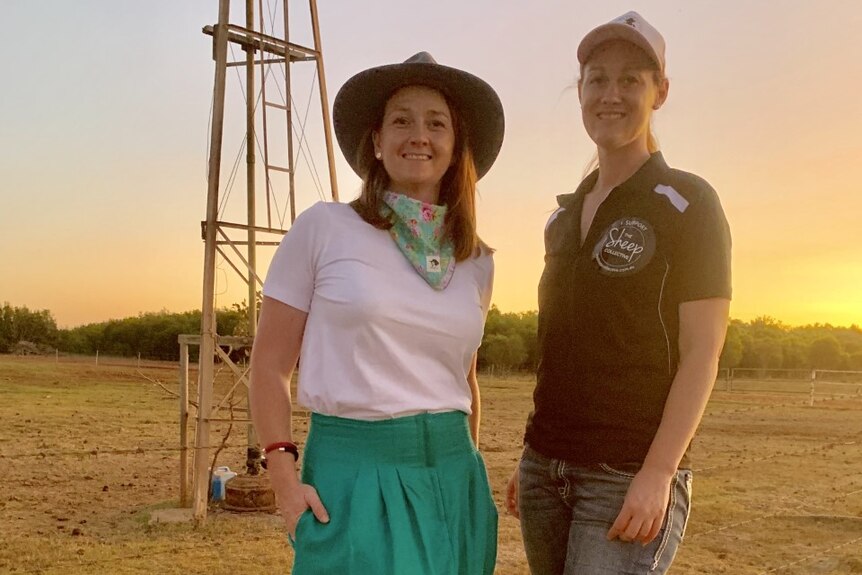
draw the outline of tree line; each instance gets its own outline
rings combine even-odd
[[[829,324],[816,324],[794,327],[788,326],[770,316],[762,316],[748,322],[731,320],[721,358],[721,367],[734,368],[852,370],[862,370],[862,328],[855,324],[848,327],[836,327]]]
[[[139,352],[144,359],[176,361],[179,357],[178,334],[200,334],[201,314],[199,310],[178,313],[165,311],[145,313],[130,317],[89,324],[67,329],[58,329],[50,310],[31,311],[24,307],[13,307],[6,302],[0,310],[0,353],[48,353],[57,350],[66,353],[88,355],[99,354],[134,358]],[[231,308],[219,309],[216,314],[217,332],[226,335],[244,335],[246,326],[244,306],[235,305]],[[197,351],[190,348],[190,354],[195,360]]]
[[[748,322],[733,319],[729,322],[725,344],[720,359],[720,368],[862,370],[862,329],[857,325],[838,327],[827,324],[815,324],[803,326],[789,326],[769,316],[762,316]],[[494,367],[504,371],[534,371],[538,363],[537,334],[537,312],[503,313],[493,306],[488,315],[483,342],[479,355],[480,367]]]
[[[140,353],[143,359],[177,360],[179,355],[177,335],[200,333],[201,311],[141,313],[137,316],[89,324],[68,329],[59,329],[50,310],[31,311],[26,307],[13,307],[7,301],[0,309],[0,353],[49,353],[56,349],[62,352],[89,355],[99,352],[106,355],[133,357]],[[768,315],[749,321],[731,320],[720,362],[721,368],[862,370],[862,329],[858,326],[838,327],[827,324],[788,326]],[[478,360],[480,369],[507,372],[533,372],[538,365],[537,312],[504,313],[493,305],[488,314]],[[217,332],[224,335],[246,335],[247,303],[217,310]]]

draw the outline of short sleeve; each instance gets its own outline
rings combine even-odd
[[[673,279],[673,286],[680,302],[691,301],[717,297],[730,299],[732,294],[731,279],[731,237],[728,223],[716,193],[710,188],[684,212],[684,221],[675,251],[675,262],[676,272]]]
[[[487,316],[490,306],[493,290],[494,274],[495,268],[494,264],[493,253],[482,256],[482,258],[488,260],[481,265],[482,275],[480,279],[481,294],[481,304],[484,318]]]
[[[316,271],[325,242],[326,224],[326,203],[319,202],[300,214],[278,247],[269,268],[263,288],[263,295],[269,297],[306,312],[310,310],[315,284]]]

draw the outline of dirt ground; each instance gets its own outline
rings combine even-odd
[[[94,359],[0,357],[0,573],[81,574],[289,573],[291,554],[276,515],[236,514],[213,508],[205,525],[151,523],[154,510],[177,507],[179,496],[179,428],[177,390],[177,366],[145,362],[140,372],[164,385],[164,389],[140,375],[133,359],[126,365],[96,365]],[[714,393],[693,449],[695,499],[684,545],[671,572],[675,575],[716,574],[862,574],[862,398],[857,385],[819,389],[811,406],[805,385],[750,383]],[[481,440],[497,503],[502,508],[504,486],[518,458],[524,422],[531,405],[531,377],[482,377],[484,414]],[[517,521],[501,512],[497,574],[527,574]],[[217,463],[239,471],[244,465],[245,424],[236,424]],[[222,393],[233,384],[229,372],[222,371],[218,387]],[[219,442],[227,427],[223,424],[214,427],[213,443]],[[299,439],[303,437],[306,421],[298,419]]]

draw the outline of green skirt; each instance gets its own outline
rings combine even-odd
[[[293,575],[490,575],[494,570],[497,540],[497,511],[493,502],[484,464],[469,435],[467,416],[460,411],[435,414],[425,414],[380,421],[364,421],[313,414],[302,466],[303,482],[315,486],[330,516],[330,523],[321,524],[308,509],[300,518],[296,530]]]

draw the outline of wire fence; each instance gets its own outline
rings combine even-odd
[[[26,362],[43,362],[52,359],[57,364],[89,365],[95,367],[122,367],[140,369],[150,369],[170,371],[175,371],[179,369],[179,362],[174,360],[152,359],[145,358],[140,354],[133,356],[122,356],[97,353],[96,355],[74,354],[56,350],[52,353],[47,355],[11,355],[3,357],[12,360]],[[190,364],[190,368],[197,370],[197,364]]]
[[[836,370],[797,368],[791,369],[756,368],[723,368],[718,371],[715,386],[715,390],[728,391],[778,393],[810,393],[812,386],[816,386],[816,393],[825,393],[862,394],[862,371],[854,370]],[[88,364],[95,366],[140,368],[164,370],[179,370],[179,360],[146,359],[139,353],[135,356],[123,356],[102,354],[98,352],[94,355],[75,354],[54,350],[53,355],[56,363]],[[7,356],[23,361],[45,361],[46,355],[25,355],[23,356]],[[488,373],[493,376],[510,376],[518,373],[498,373],[491,368]],[[191,370],[197,371],[197,363],[192,362],[188,365]],[[245,361],[240,361],[240,365],[245,365]]]
[[[716,408],[708,411],[705,418],[734,418],[758,410],[779,410],[809,406],[809,400],[781,401],[789,393],[807,393],[819,405],[839,400],[850,401],[849,407],[841,408],[862,411],[862,372],[829,372],[820,370],[803,372],[757,370],[733,371],[722,374],[732,383],[724,390],[717,384],[718,401],[737,398],[743,401],[754,395],[766,396],[769,401],[759,404],[727,409]],[[7,452],[0,451],[0,460],[16,460],[38,458],[62,459],[157,454],[177,454],[186,450],[244,449],[246,443],[232,443],[184,448],[161,443],[123,448],[103,448],[98,446],[80,450],[54,450],[44,449]],[[813,446],[743,458],[742,453],[730,454],[731,462],[694,468],[697,473],[706,475],[729,472],[765,462],[785,462],[794,464],[814,455],[829,456],[829,452],[843,448],[858,448],[862,442],[862,433],[856,431]],[[724,523],[691,533],[686,537],[697,540],[710,535],[733,532],[737,528],[758,525],[778,518],[793,517],[809,517],[804,512],[806,508],[826,508],[862,494],[862,483],[853,480],[843,492],[822,499],[785,507],[778,511],[767,511],[741,520]],[[210,541],[163,550],[146,551],[90,561],[73,559],[56,564],[52,567],[79,565],[106,565],[168,553],[187,552],[212,548]],[[819,549],[814,549],[803,557],[797,557],[786,563],[761,571],[760,575],[768,575],[819,560],[862,543],[862,537],[853,537]],[[145,369],[178,369],[178,365],[155,362],[151,364],[125,358],[102,358],[98,365],[107,367]],[[96,365],[93,357],[66,356],[63,361]],[[150,421],[159,425],[178,425],[176,420]],[[828,385],[841,385],[843,393],[831,393]],[[296,414],[301,421],[309,415],[306,411]],[[805,384],[808,389],[800,390],[800,384]],[[161,394],[170,390],[163,385]],[[862,519],[851,515],[848,519]]]
[[[777,573],[794,566],[805,564],[815,560],[824,558],[841,549],[858,544],[862,544],[862,536],[849,541],[835,545],[826,549],[816,551],[803,557],[777,567],[772,568],[762,572],[761,575],[768,575],[772,573]]]
[[[844,390],[849,393],[862,394],[862,371],[810,369],[794,369],[726,368],[719,371],[716,381],[716,389],[727,391],[756,391],[797,393],[801,391],[809,391],[816,387],[818,392],[829,392],[828,390]]]

